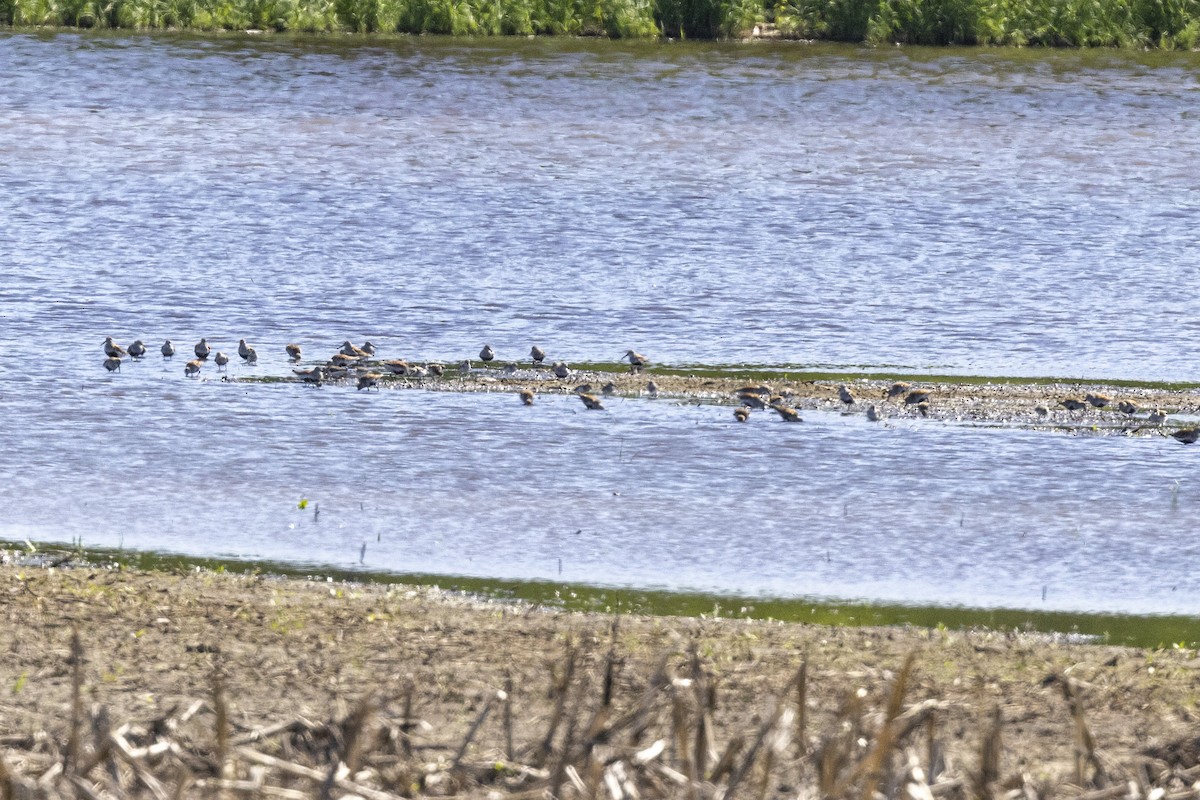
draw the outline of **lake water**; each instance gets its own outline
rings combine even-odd
[[[513,397],[185,381],[181,363],[152,358],[108,376],[101,366],[103,337],[189,346],[202,335],[229,353],[243,335],[259,348],[261,364],[232,374],[285,374],[284,342],[324,355],[345,339],[372,339],[387,356],[458,361],[490,342],[504,359],[523,357],[532,342],[569,361],[612,360],[631,346],[666,364],[741,363],[989,374],[1196,380],[1200,130],[1200,56],[747,45],[628,44],[584,41],[319,40],[0,34],[0,398],[0,535],[381,569],[771,594],[1142,612],[1200,611],[1200,576],[1193,570],[1200,452],[1162,439],[1090,438],[909,421],[884,428],[834,414],[807,414],[805,425],[735,424],[727,409],[628,399],[587,415],[573,398],[545,398],[526,410]]]

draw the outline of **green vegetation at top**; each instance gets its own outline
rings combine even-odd
[[[932,629],[984,629],[1009,632],[1067,634],[1092,643],[1163,649],[1173,647],[1200,648],[1200,620],[1190,615],[1144,615],[885,604],[806,598],[773,598],[595,586],[539,580],[518,580],[344,569],[269,561],[249,561],[99,547],[84,549],[81,544],[46,543],[36,547],[27,542],[0,540],[0,548],[25,553],[31,564],[84,566],[90,564],[144,571],[179,571],[204,570],[389,585],[434,586],[483,598],[521,602],[580,612],[770,620],[836,626],[913,626]]]
[[[142,30],[261,31],[318,33],[445,34],[464,36],[527,35],[602,36],[616,38],[657,38],[719,39],[743,37],[756,26],[788,38],[883,44],[955,44],[1195,49],[1200,42],[1200,0],[0,0],[0,24],[20,28],[59,27]]]

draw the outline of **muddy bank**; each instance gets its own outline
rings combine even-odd
[[[332,776],[333,796],[466,795],[518,792],[530,796],[632,796],[713,796],[718,787],[783,797],[824,786],[829,795],[856,795],[872,784],[891,796],[920,781],[940,796],[977,796],[981,780],[997,792],[1011,789],[1038,796],[1079,789],[1148,792],[1151,785],[1184,790],[1197,759],[1188,742],[1195,731],[1200,662],[1190,649],[1149,650],[1072,644],[1053,637],[903,628],[833,628],[761,621],[581,614],[467,597],[430,588],[381,586],[197,572],[145,572],[97,567],[52,569],[0,566],[5,647],[0,652],[0,746],[8,773],[55,788],[86,786],[91,795],[158,794],[145,788],[152,780],[190,795],[257,783],[279,796],[319,796],[322,777]],[[76,768],[49,774],[75,751]]]

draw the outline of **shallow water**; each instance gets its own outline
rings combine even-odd
[[[628,400],[586,415],[574,398],[544,398],[527,410],[510,397],[184,381],[181,365],[153,358],[108,377],[100,366],[103,336],[189,345],[203,335],[228,352],[243,335],[259,347],[261,366],[234,374],[285,374],[284,342],[325,354],[345,338],[374,340],[386,355],[459,360],[489,341],[504,359],[521,357],[535,341],[567,360],[611,360],[631,346],[664,363],[759,363],[999,374],[1197,380],[1190,354],[1200,323],[1192,314],[1200,188],[1188,166],[1200,158],[1200,56],[842,48],[403,39],[351,46],[329,41],[0,35],[0,220],[0,397],[1,536],[113,544],[391,569],[764,593],[1052,608],[1197,611],[1200,587],[1189,571],[1197,496],[1194,450],[1161,440],[1074,437],[911,423],[885,428],[828,413],[793,428],[763,417],[738,427],[725,409]]]

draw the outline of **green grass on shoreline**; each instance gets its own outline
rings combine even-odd
[[[1186,615],[1148,615],[904,605],[803,598],[762,598],[703,593],[617,588],[539,580],[511,580],[413,573],[398,573],[300,565],[271,561],[250,561],[227,558],[192,557],[179,554],[98,547],[88,548],[60,543],[40,543],[32,547],[27,543],[0,540],[0,548],[25,553],[32,566],[65,562],[104,565],[149,572],[206,570],[222,573],[275,575],[288,578],[317,579],[384,585],[432,586],[486,598],[516,601],[580,612],[751,619],[836,626],[913,626],[932,629],[984,629],[1008,632],[1066,634],[1085,642],[1157,649],[1176,647],[1200,649],[1200,618]]]
[[[264,31],[301,33],[442,34],[460,36],[593,36],[642,39],[653,38],[720,39],[740,38],[759,25],[784,38],[873,44],[974,45],[1072,47],[1111,47],[1192,51],[1200,44],[1200,0],[0,0],[0,25],[20,29],[54,28],[207,31]]]

